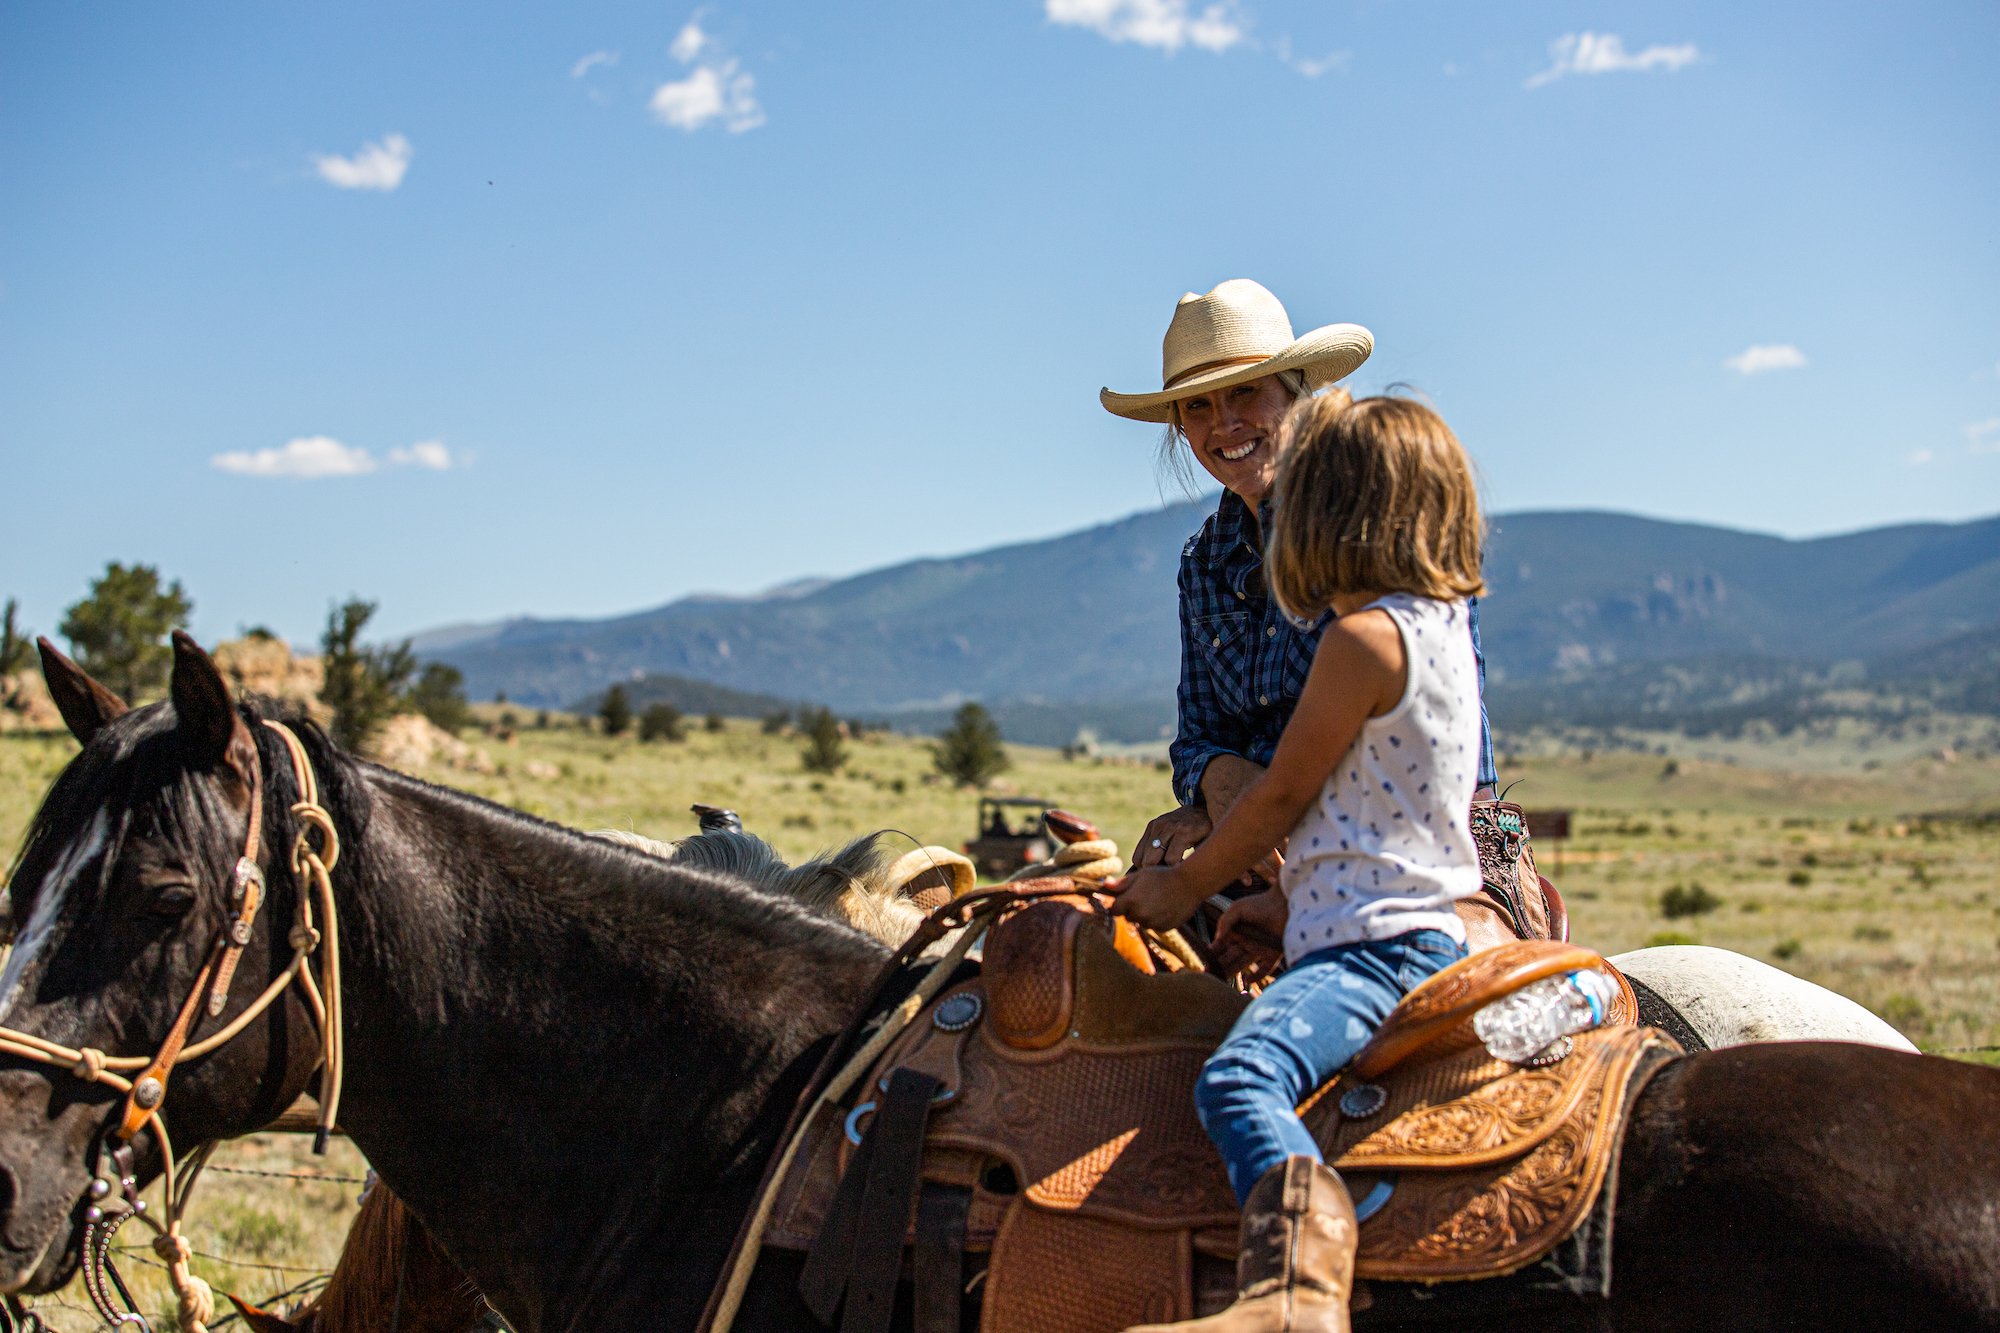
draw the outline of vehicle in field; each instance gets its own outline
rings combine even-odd
[[[1043,798],[1024,796],[983,796],[979,799],[976,835],[962,847],[981,875],[1003,879],[1023,866],[1047,860],[1057,844],[1047,830],[1045,815],[1053,803]],[[1009,823],[1008,811],[1017,812],[1018,823]]]

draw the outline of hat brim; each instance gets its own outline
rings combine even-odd
[[[1100,391],[1100,401],[1107,411],[1128,419],[1163,424],[1173,421],[1173,404],[1196,395],[1289,370],[1304,370],[1310,387],[1316,390],[1346,377],[1366,361],[1373,349],[1372,333],[1361,325],[1335,324],[1312,330],[1264,361],[1243,365],[1227,366],[1189,378],[1169,389],[1151,393],[1123,394],[1105,388]]]

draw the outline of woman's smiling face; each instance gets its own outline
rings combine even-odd
[[[1295,400],[1289,387],[1275,374],[1183,399],[1177,405],[1178,424],[1199,464],[1222,485],[1255,509],[1269,493],[1277,466],[1279,425]]]

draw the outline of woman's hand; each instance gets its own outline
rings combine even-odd
[[[1147,825],[1134,851],[1131,864],[1135,870],[1154,865],[1176,866],[1187,852],[1209,836],[1212,826],[1208,812],[1200,806],[1179,806],[1156,817]]]
[[[1111,909],[1114,914],[1126,916],[1139,925],[1162,931],[1178,927],[1188,919],[1206,898],[1198,885],[1192,884],[1176,865],[1136,870],[1103,887],[1116,896]]]

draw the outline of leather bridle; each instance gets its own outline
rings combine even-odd
[[[71,1070],[78,1077],[126,1093],[118,1118],[102,1142],[99,1167],[89,1188],[83,1253],[85,1285],[102,1316],[114,1326],[148,1327],[110,1263],[110,1236],[135,1216],[155,1229],[154,1249],[167,1264],[180,1304],[179,1328],[202,1333],[213,1316],[213,1295],[206,1282],[189,1272],[190,1248],[180,1232],[187,1199],[213,1145],[203,1145],[178,1165],[161,1111],[173,1068],[223,1048],[298,983],[320,1032],[319,1120],[313,1151],[324,1154],[337,1117],[343,1073],[338,928],[330,876],[341,852],[331,814],[320,804],[316,777],[298,736],[280,722],[264,721],[285,743],[300,795],[289,810],[298,822],[288,860],[298,888],[298,917],[287,936],[294,955],[286,968],[229,1023],[198,1042],[187,1041],[201,1013],[216,1019],[227,1006],[230,987],[267,891],[258,857],[262,840],[262,765],[255,746],[250,746],[248,830],[230,882],[231,919],[219,931],[164,1040],[152,1056],[117,1057],[91,1047],[76,1049],[0,1025],[0,1053]],[[165,1223],[148,1217],[134,1177],[132,1141],[150,1127],[160,1148],[166,1181]],[[320,954],[320,977],[317,983],[307,962]],[[109,1300],[114,1287],[128,1308],[121,1312]]]

